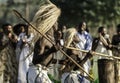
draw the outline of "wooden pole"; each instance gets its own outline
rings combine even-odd
[[[120,60],[120,57],[112,56],[109,55],[96,52],[93,52],[94,55],[102,56],[103,57],[107,57],[111,59],[111,58]],[[76,50],[86,53],[90,51],[88,51],[79,49],[79,48],[68,47],[64,47],[68,49]]]

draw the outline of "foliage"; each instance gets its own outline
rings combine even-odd
[[[61,16],[59,20],[59,22],[61,25],[65,25],[69,26],[69,27],[78,25],[80,21],[84,21],[83,20],[87,22],[88,26],[93,27],[94,27],[98,26],[102,24],[112,25],[113,23],[118,24],[120,20],[119,18],[120,14],[120,0],[50,0],[54,3],[60,8],[62,12]],[[0,5],[0,22],[2,22],[6,21],[16,23],[20,21],[20,20],[13,15],[12,10],[13,9],[15,9],[22,13],[25,17],[29,18],[29,22],[30,21],[32,20],[34,15],[39,8],[40,4],[44,4],[45,0],[23,0],[23,2],[14,2],[18,0],[7,0],[9,1],[5,4],[7,5]],[[25,14],[28,12],[30,14]]]
[[[53,83],[61,83],[61,81],[60,80],[56,80],[51,74],[48,74],[48,76]]]
[[[62,14],[60,22],[62,22],[64,24],[77,24],[81,21],[83,20],[87,22],[88,22],[88,24],[95,26],[95,25],[104,24],[111,24],[111,21],[115,21],[113,22],[117,23],[119,22],[119,18],[118,18],[120,14],[120,1],[118,0],[51,0],[60,7],[62,11]]]

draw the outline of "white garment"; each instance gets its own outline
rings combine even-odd
[[[72,71],[68,73],[68,72],[62,74],[61,83],[89,83],[89,80],[88,80],[82,76],[81,76],[79,71]]]
[[[80,33],[82,34],[78,33],[78,36],[80,40],[79,44],[77,45],[80,49],[85,50],[91,50],[92,44],[92,38],[90,34],[88,32],[84,31],[85,32]],[[84,71],[85,70],[88,74],[91,68],[91,63],[89,59],[83,64]],[[85,79],[84,79],[83,83],[90,83],[90,81]],[[86,72],[85,74],[84,72],[84,76],[87,76]],[[82,59],[83,58],[86,56],[82,55]],[[81,55],[80,56],[81,58]]]
[[[26,73],[27,73],[29,67],[29,64],[32,62],[32,57],[34,56],[32,54],[31,55],[29,55],[29,57],[27,57],[30,52],[29,52],[30,51],[29,46],[27,45],[22,50],[21,54],[20,54],[20,59],[19,59],[19,67],[18,68],[20,68],[18,69],[18,83],[26,83]],[[26,57],[27,57],[27,58]]]
[[[98,70],[98,59],[107,59],[109,58],[105,57],[98,56],[97,55],[93,57],[93,75],[96,82],[95,83],[99,81]],[[111,51],[106,49],[102,43],[103,42],[99,41],[98,45],[95,51],[96,52],[108,55],[112,56],[112,52]]]
[[[62,76],[61,83],[80,83],[80,81],[78,77],[77,78],[78,73],[74,72],[69,72],[71,73],[64,73]]]
[[[18,39],[18,40],[15,51],[16,55],[17,62],[19,62],[20,55],[21,51],[22,40],[26,35],[26,34],[22,32],[22,33],[19,34]]]
[[[92,44],[92,40],[90,34],[85,31],[81,34],[78,33],[78,36],[80,40],[79,44],[77,45],[80,49],[85,50],[91,50]],[[89,58],[84,64],[83,66],[86,72],[89,73],[90,67],[91,69],[91,64]],[[85,48],[85,46],[88,41],[89,41],[87,48]],[[85,76],[88,76],[86,75],[88,74],[84,73]],[[82,58],[84,58],[84,55],[82,55]]]
[[[0,76],[0,83],[3,83],[4,76],[3,71]]]
[[[32,47],[31,43],[29,46],[28,42],[29,44],[33,37],[32,33],[30,37],[30,38],[27,39],[28,44],[27,42],[22,49],[19,60],[18,74],[18,83],[27,83],[26,76],[26,74],[29,68],[29,64],[32,63],[33,54],[34,53],[30,51],[32,50],[30,46],[31,45]]]
[[[42,65],[41,67],[40,63],[39,65],[33,66],[35,65],[31,65],[28,71],[27,76],[28,83],[52,83],[47,74],[48,72],[48,71],[45,67],[44,69]]]
[[[82,49],[86,48],[84,47],[86,42],[86,40],[84,36],[85,35],[80,35],[79,33],[79,37],[80,41],[78,47]]]

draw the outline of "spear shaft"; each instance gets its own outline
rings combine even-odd
[[[112,56],[109,55],[96,52],[93,52],[94,55],[98,55],[99,56],[111,58],[120,60],[120,57]],[[85,53],[88,53],[88,51],[79,49],[79,48],[67,47],[65,47],[65,48],[73,50],[77,50]]]

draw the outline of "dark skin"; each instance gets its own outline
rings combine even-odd
[[[33,60],[33,64],[40,64],[38,63],[42,64],[43,61],[49,56],[51,56],[49,55],[53,52],[51,43],[49,43],[46,39],[42,38],[43,39],[40,39],[36,42],[34,52]],[[48,65],[46,64],[48,63],[44,64],[44,65]]]
[[[77,29],[80,34],[84,31],[86,30],[86,23],[85,22],[81,22],[77,28]]]
[[[117,30],[117,34],[113,36],[112,40],[112,44],[115,45],[119,45],[120,41],[120,26]]]
[[[3,30],[6,35],[6,37],[7,35],[10,41],[11,41],[12,45],[14,48],[15,49],[17,41],[17,37],[13,31],[13,29],[12,25],[8,24],[4,24],[6,25],[3,25]]]
[[[105,38],[105,36],[107,33],[106,27],[105,29],[104,26],[101,32],[99,32],[99,35],[102,35],[105,39],[107,43],[108,44],[103,43],[103,44],[107,49],[111,49],[112,47],[110,38]]]
[[[49,65],[53,58],[52,52],[53,53],[57,51],[56,48],[58,48],[45,38],[44,37],[40,37],[35,44],[34,49],[33,61],[32,61],[34,65],[39,64],[43,64],[41,65],[48,66]],[[51,35],[48,37],[53,37],[53,38],[48,38],[50,39],[52,39],[50,40],[56,42],[54,41],[54,34],[55,28],[51,28],[46,34],[47,35]]]
[[[112,49],[114,56],[116,56],[120,57],[119,55],[120,51],[120,27],[118,27],[117,32],[117,34],[115,36],[114,34],[112,38],[112,42],[113,48]]]
[[[0,32],[0,51],[6,47],[8,45],[9,41],[8,37],[2,32]]]

